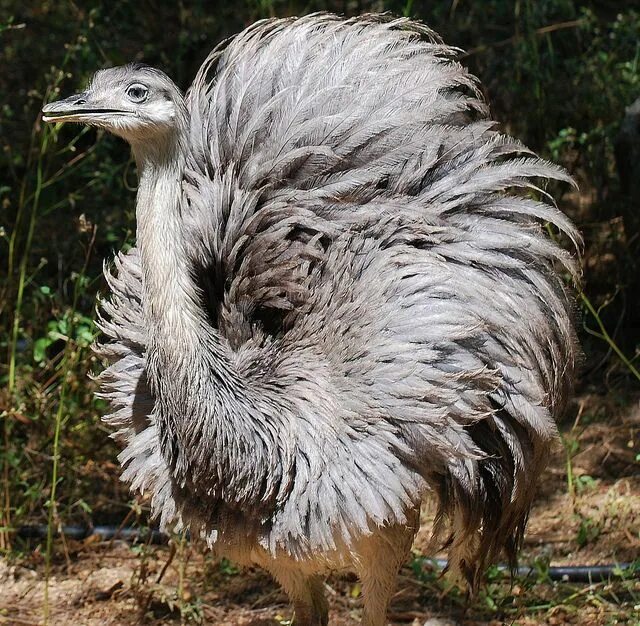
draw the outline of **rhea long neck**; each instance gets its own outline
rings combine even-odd
[[[219,336],[210,324],[202,298],[202,292],[194,280],[191,251],[185,237],[185,218],[181,187],[185,165],[185,150],[181,139],[184,134],[182,127],[178,125],[152,142],[131,143],[140,174],[136,208],[137,228],[137,243],[141,254],[144,296],[144,309],[151,350],[160,349],[164,358],[173,359],[172,367],[176,362],[195,355],[207,359],[210,366],[212,357],[219,357],[225,351],[220,344]]]
[[[181,183],[184,166],[184,155],[176,129],[156,142],[140,145],[132,144],[139,171],[139,184],[136,209],[137,227],[137,239],[142,261],[145,315],[151,342],[160,341],[165,344],[176,341],[187,342],[185,347],[189,347],[196,322],[201,322],[201,313],[197,305],[197,291],[190,276],[181,222],[180,202],[181,196]]]
[[[258,388],[236,371],[229,348],[209,322],[201,299],[202,295],[194,281],[191,271],[188,241],[185,237],[184,216],[181,212],[181,184],[185,162],[184,152],[177,137],[160,151],[134,147],[140,178],[137,205],[138,240],[143,271],[143,303],[148,335],[147,356],[147,374],[156,402],[155,417],[163,455],[181,486],[187,485],[210,504],[217,499],[235,507],[250,509],[255,517],[257,510],[268,511],[283,488],[289,488],[290,483],[283,473],[291,463],[290,457],[281,460],[279,451],[284,448],[273,441],[275,430],[279,432],[286,421],[282,406],[268,388]]]
[[[181,184],[185,158],[177,134],[160,146],[133,146],[139,171],[139,185],[136,210],[137,224],[137,243],[140,251],[143,277],[143,303],[148,335],[147,358],[147,374],[156,399],[157,422],[164,453],[177,475],[184,480],[193,480],[194,466],[204,471],[200,459],[204,456],[228,464],[218,456],[225,451],[197,449],[215,442],[218,428],[224,428],[225,420],[246,414],[242,400],[236,392],[235,379],[229,370],[229,353],[208,321],[201,299],[201,294],[192,276],[181,211]]]

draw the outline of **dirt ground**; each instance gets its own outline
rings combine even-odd
[[[391,624],[421,626],[431,617],[447,618],[462,626],[512,624],[531,626],[535,624],[591,626],[614,624],[640,625],[640,581],[627,578],[612,582],[588,584],[552,583],[544,579],[545,564],[604,564],[640,561],[640,402],[618,406],[614,399],[584,396],[577,401],[573,420],[562,425],[565,447],[560,446],[541,482],[540,491],[531,516],[521,560],[522,564],[536,564],[540,575],[511,582],[494,571],[486,588],[471,600],[428,567],[420,557],[429,541],[430,514],[424,510],[424,524],[414,544],[415,559],[403,569],[390,613]],[[227,561],[220,562],[187,543],[178,544],[173,560],[168,546],[132,546],[121,541],[97,542],[91,539],[58,546],[48,585],[49,624],[56,626],[174,625],[184,623],[249,626],[291,625],[292,613],[287,600],[266,574],[254,569],[240,571]],[[45,579],[43,553],[37,548],[18,559],[0,561],[0,625],[33,626],[44,623]],[[326,583],[331,607],[330,624],[337,626],[357,625],[361,607],[360,585],[352,575],[332,575]]]

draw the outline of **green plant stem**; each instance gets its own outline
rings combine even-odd
[[[11,523],[10,508],[11,503],[10,490],[9,453],[10,440],[9,425],[8,421],[9,417],[7,412],[4,410],[1,416],[3,423],[3,442],[5,453],[5,457],[3,465],[3,489],[4,511],[2,521],[3,530],[0,530],[0,548],[7,551],[10,547],[10,543],[8,531]]]
[[[577,286],[580,298],[588,310],[594,318],[599,328],[599,332],[594,331],[585,326],[585,330],[592,335],[606,342],[622,362],[636,378],[640,381],[640,372],[626,356],[619,347],[607,331],[598,312],[582,289]],[[557,238],[550,225],[546,223],[546,228],[549,235],[552,240],[557,243]]]
[[[50,613],[49,594],[49,585],[51,565],[51,556],[53,541],[53,534],[54,512],[56,505],[56,489],[58,481],[59,455],[59,447],[62,418],[62,414],[65,404],[66,384],[63,382],[60,393],[58,409],[56,413],[53,447],[53,460],[50,495],[48,505],[47,535],[45,561],[45,582],[44,593],[43,616],[44,625],[49,624]]]
[[[632,374],[640,381],[640,372],[626,356],[611,337],[607,331],[598,313],[598,312],[583,291],[580,291],[580,297],[582,301],[594,318],[599,328],[599,333],[591,331],[591,333],[605,341]]]
[[[53,527],[56,516],[56,496],[59,472],[60,454],[60,436],[63,426],[67,420],[63,419],[67,390],[67,374],[75,363],[72,348],[74,344],[73,340],[76,310],[82,284],[89,262],[96,236],[96,228],[94,227],[81,271],[76,279],[71,310],[69,320],[68,338],[61,367],[62,371],[62,382],[60,386],[60,391],[58,407],[56,412],[53,442],[51,484],[48,506],[47,537],[45,560],[45,582],[43,606],[43,620],[45,626],[49,623],[50,614],[49,595],[49,586],[51,567],[51,558],[53,543]]]
[[[40,145],[36,170],[36,186],[31,203],[28,231],[18,271],[18,281],[9,346],[9,355],[8,390],[9,396],[12,401],[15,393],[16,373],[16,357],[25,285],[27,281],[28,264],[36,221],[43,179],[44,156],[47,149],[49,134],[45,130]],[[5,449],[3,468],[4,498],[3,528],[11,528],[11,511],[9,454],[10,438],[10,412],[5,412],[3,420],[3,442]],[[21,189],[21,200],[15,227],[10,240],[9,249],[9,277],[13,269],[13,258],[15,251],[15,238],[25,205],[24,199],[26,188],[26,182]],[[4,549],[8,549],[10,545],[10,540],[7,532],[2,532],[0,543]]]
[[[574,481],[573,470],[572,457],[571,452],[567,446],[566,442],[564,442],[566,454],[566,464],[567,480],[569,495],[571,500],[572,506],[574,513],[576,512],[576,497]]]
[[[45,152],[48,141],[48,134],[46,130],[42,141],[36,174],[36,187],[31,204],[31,210],[27,235],[24,249],[19,268],[18,284],[12,329],[10,348],[9,377],[9,389],[10,393],[14,390],[15,384],[15,370],[17,346],[25,284],[26,282],[28,262],[34,233],[40,196],[42,190],[43,166],[43,156]]]

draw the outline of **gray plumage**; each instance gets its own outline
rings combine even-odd
[[[102,305],[101,329],[108,340],[97,349],[111,364],[99,375],[100,393],[114,409],[105,419],[124,446],[119,458],[133,490],[150,494],[152,511],[163,527],[188,527],[231,558],[260,564],[274,573],[293,599],[299,624],[326,624],[327,614],[319,575],[336,566],[355,566],[364,581],[364,625],[383,624],[396,573],[418,528],[417,509],[426,497],[439,506],[435,535],[449,544],[450,564],[475,585],[485,565],[504,549],[512,560],[520,542],[536,484],[556,437],[555,417],[563,409],[572,381],[576,356],[571,304],[562,274],[576,276],[575,259],[548,237],[543,223],[549,222],[578,244],[578,232],[534,181],[541,179],[569,180],[563,170],[536,157],[517,141],[495,131],[475,80],[430,30],[414,21],[368,16],[345,20],[329,15],[259,22],[210,53],[185,98],[160,71],[135,65],[98,72],[87,92],[44,108],[45,120],[69,119],[106,127],[130,142],[141,174],[137,208],[138,247],[117,256],[114,270],[105,271],[112,295]]]

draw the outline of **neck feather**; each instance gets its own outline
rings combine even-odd
[[[181,225],[181,182],[184,165],[184,156],[177,146],[161,159],[155,159],[148,155],[141,159],[136,154],[140,175],[136,214],[138,244],[141,254],[145,295],[145,314],[152,339],[161,343],[191,346],[194,342],[194,336],[201,322],[202,310],[198,305],[198,293],[190,275]]]

